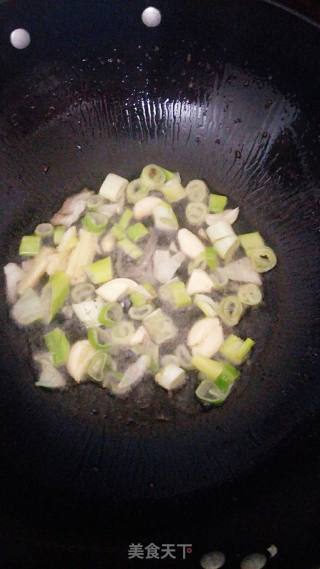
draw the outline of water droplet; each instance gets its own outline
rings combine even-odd
[[[162,17],[161,14],[160,10],[154,7],[150,6],[143,10],[141,17],[143,23],[148,27],[157,27],[161,22]]]
[[[267,558],[263,554],[255,553],[245,557],[241,562],[240,568],[243,569],[263,569],[265,566],[267,562]]]
[[[10,35],[10,42],[14,48],[21,50],[26,48],[30,45],[31,41],[31,38],[30,33],[26,30],[22,28],[18,28],[18,29],[13,30]]]
[[[226,559],[224,553],[217,551],[213,551],[213,552],[206,554],[201,558],[200,563],[201,567],[204,569],[219,569],[223,567],[225,563]]]

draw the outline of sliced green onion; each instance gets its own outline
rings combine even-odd
[[[70,252],[77,245],[79,241],[77,235],[77,230],[75,226],[71,226],[65,231],[63,233],[57,248],[58,252],[64,254]],[[65,256],[66,255],[61,256],[64,258]]]
[[[186,193],[179,180],[173,178],[169,181],[168,181],[162,186],[161,191],[163,194],[167,202],[172,203],[178,202],[186,197]]]
[[[82,283],[73,287],[71,291],[71,299],[73,303],[80,303],[84,301],[92,298],[95,292],[95,289],[93,285],[89,283]]]
[[[161,202],[157,205],[156,205],[152,211],[152,213],[154,220],[155,227],[160,230],[167,231],[176,231],[179,227],[178,221],[176,216],[171,206],[165,202]]]
[[[64,304],[69,294],[70,287],[70,283],[69,278],[64,272],[60,271],[53,274],[49,279],[48,284],[44,287],[42,295],[43,295],[43,298],[47,297],[49,302],[48,301],[48,306],[47,313],[45,316],[45,322],[50,323],[56,314],[57,314]]]
[[[151,299],[157,298],[157,292],[153,285],[150,283],[146,282],[142,284],[143,288],[149,293]]]
[[[258,247],[260,248],[251,249],[249,252],[249,256],[253,265],[254,269],[259,273],[263,273],[268,271],[272,269],[276,266],[277,262],[277,258],[273,250],[269,247]]]
[[[137,242],[142,239],[147,235],[149,234],[149,231],[145,225],[141,223],[136,223],[128,228],[127,231],[127,235],[130,240],[134,242]]]
[[[165,367],[169,365],[172,365],[179,366],[179,360],[177,356],[173,354],[166,354],[162,356],[160,361],[161,367]]]
[[[120,228],[124,230],[126,230],[128,227],[133,216],[133,211],[130,209],[128,208],[124,210],[124,211],[120,218],[119,223],[118,223]]]
[[[164,285],[159,289],[159,293],[162,298],[167,301],[175,308],[185,308],[191,305],[192,301],[191,296],[187,292],[185,284],[181,280],[176,279]]]
[[[222,299],[219,305],[219,310],[218,308],[219,315],[223,322],[228,326],[234,326],[238,324],[242,315],[243,311],[242,305],[238,297],[234,295],[230,295]]]
[[[234,254],[237,250],[239,246],[239,239],[235,236],[227,237],[220,239],[214,243],[214,247],[216,251],[221,258],[227,262],[231,260]]]
[[[84,227],[87,231],[91,233],[98,234],[102,233],[106,226],[108,222],[108,218],[103,214],[98,212],[91,211],[87,212],[82,221]]]
[[[195,269],[200,269],[204,271],[206,268],[206,262],[204,258],[204,254],[202,252],[200,255],[188,263],[187,269],[188,275],[191,275]]]
[[[214,290],[220,290],[224,288],[227,284],[228,282],[228,278],[226,274],[218,269],[209,275],[213,285]]]
[[[35,229],[35,234],[41,238],[46,238],[52,236],[54,232],[54,229],[51,223],[40,223]]]
[[[80,383],[86,379],[88,366],[92,358],[96,353],[94,349],[91,345],[88,340],[80,340],[76,342],[71,347],[69,356],[67,364],[67,370],[70,376],[78,383]]]
[[[92,211],[93,209],[93,211],[99,208],[104,202],[104,200],[102,196],[97,194],[89,197],[86,202],[87,208]]]
[[[176,347],[175,352],[175,356],[177,357],[178,361],[178,365],[187,370],[189,370],[193,369],[192,358],[192,356],[190,352],[185,344],[180,344]]]
[[[208,317],[213,317],[217,316],[218,308],[219,304],[216,302],[210,297],[206,295],[202,294],[196,294],[194,298],[194,304]]]
[[[233,384],[240,376],[240,372],[234,367],[228,363],[224,363],[222,372],[221,373],[214,382],[217,387],[223,392],[229,392],[230,388]]]
[[[113,279],[113,270],[112,261],[111,257],[106,257],[88,265],[85,270],[90,280],[95,284],[99,284],[107,282]]]
[[[246,254],[247,255],[249,255],[250,250],[252,249],[264,247],[264,241],[262,237],[259,232],[250,232],[252,233],[248,233],[240,235],[239,236],[240,243]]]
[[[93,299],[89,299],[79,303],[72,304],[72,308],[75,314],[80,321],[84,323],[87,328],[97,326],[99,325],[98,318],[100,312],[102,308],[103,302],[101,298],[97,298]]]
[[[217,194],[210,194],[209,199],[209,211],[212,213],[219,213],[223,211],[227,205],[228,199],[226,196]]]
[[[122,197],[128,184],[128,180],[118,175],[113,173],[109,173],[106,177],[101,186],[99,192],[100,195],[112,202],[118,202]]]
[[[111,337],[113,344],[123,346],[129,345],[131,339],[135,331],[133,323],[129,321],[122,321],[115,324],[111,330]]]
[[[247,358],[255,343],[251,338],[247,338],[245,341],[235,335],[230,335],[224,342],[219,350],[222,355],[228,360],[236,365],[241,365],[245,360]]]
[[[205,261],[207,267],[212,270],[216,269],[218,263],[217,258],[217,254],[214,248],[210,246],[206,246],[203,255],[203,257]]]
[[[147,300],[145,296],[140,292],[134,292],[130,294],[130,300],[133,307],[141,307],[147,304]]]
[[[141,173],[140,178],[142,186],[147,188],[149,190],[155,190],[160,188],[164,184],[166,180],[166,176],[162,168],[154,164],[151,164],[144,167]]]
[[[129,183],[127,189],[127,199],[128,203],[132,204],[136,204],[139,201],[147,196],[149,192],[149,190],[147,187],[143,187],[140,179],[136,179]]]
[[[125,239],[126,233],[124,229],[119,226],[119,224],[114,224],[111,230],[111,234],[117,241]]]
[[[216,380],[223,371],[223,363],[217,361],[200,355],[196,355],[192,357],[192,363],[193,367],[206,376],[209,380]]]
[[[192,180],[187,184],[186,189],[186,194],[189,201],[194,202],[205,202],[207,201],[208,193],[208,189],[205,183],[201,180]]]
[[[205,221],[208,211],[207,206],[202,202],[190,202],[186,207],[185,213],[187,221],[192,225],[202,225]]]
[[[13,306],[11,314],[13,319],[19,324],[23,326],[26,326],[41,319],[43,315],[43,308],[41,300],[38,294],[31,288],[26,288],[23,292],[21,296]]]
[[[54,229],[53,241],[56,246],[60,244],[62,238],[66,230],[66,227],[61,225],[60,226],[56,226]]]
[[[116,389],[122,379],[124,375],[122,372],[119,372],[115,370],[111,370],[113,371],[107,371],[104,375],[104,377],[102,385],[103,388],[108,388],[112,393],[114,389]]]
[[[149,369],[150,373],[155,374],[159,369],[159,346],[153,342],[150,339],[137,346],[132,347],[132,350],[137,354],[144,354],[149,356],[151,360],[149,365]]]
[[[195,392],[196,396],[203,404],[208,405],[218,406],[223,404],[227,398],[231,390],[231,386],[228,392],[224,392],[219,389],[213,382],[208,380],[203,380],[200,384]]]
[[[159,308],[146,317],[144,321],[144,325],[151,338],[155,343],[159,345],[168,341],[176,337],[177,333],[177,329],[174,324],[171,318],[166,314]]]
[[[54,366],[58,367],[62,365],[66,364],[69,356],[70,348],[70,344],[64,332],[60,328],[56,328],[44,336],[45,343],[47,348],[51,355]]]
[[[142,256],[143,254],[143,250],[134,243],[128,239],[126,238],[121,240],[118,243],[119,248],[127,255],[133,259],[136,260]]]
[[[103,331],[98,328],[89,328],[88,331],[88,341],[90,342],[91,346],[97,350],[99,350],[108,351],[110,347],[110,339],[106,332]],[[103,342],[100,338],[107,339],[108,341]]]
[[[98,320],[101,325],[108,327],[113,327],[117,322],[121,321],[123,315],[123,311],[122,307],[119,303],[113,302],[115,303],[109,303],[104,306],[101,310],[99,314]]]
[[[162,167],[160,167],[165,176],[166,181],[168,181],[172,179],[177,179],[179,182],[180,180],[180,176],[179,174],[168,170]]]
[[[185,375],[186,375],[184,370],[178,366],[174,364],[169,364],[163,368],[159,370],[159,371],[155,376],[155,382],[168,391],[176,390],[181,387],[185,384]]]
[[[148,316],[150,314],[151,314],[154,309],[153,305],[147,304],[143,305],[145,306],[141,306],[139,307],[133,306],[129,309],[128,313],[131,318],[135,320],[142,320]]]
[[[231,225],[227,222],[222,220],[215,223],[207,228],[207,234],[210,240],[214,245],[214,247],[220,257],[224,260],[230,259],[237,249],[239,245],[239,241]]]
[[[19,251],[19,255],[24,256],[35,256],[39,253],[41,245],[41,238],[37,235],[27,235],[22,238],[22,239],[20,243]]]
[[[102,383],[104,379],[106,370],[108,369],[110,360],[110,356],[102,352],[97,352],[90,361],[87,369],[87,373],[91,379],[93,379],[95,382]]]
[[[50,389],[59,389],[65,387],[66,381],[64,377],[52,364],[51,356],[47,353],[39,353],[34,355],[34,361],[38,363],[41,366],[41,370],[39,378],[34,385],[45,388]]]
[[[257,285],[250,283],[240,286],[237,293],[240,300],[243,304],[253,306],[260,304],[262,300],[262,293],[260,289]]]

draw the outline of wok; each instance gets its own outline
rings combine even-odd
[[[152,561],[128,560],[129,543],[192,543],[193,551],[186,560],[163,559],[158,566],[198,567],[200,555],[215,548],[227,554],[227,567],[238,567],[243,555],[277,545],[279,554],[267,562],[269,567],[310,569],[320,562],[319,527],[320,430],[319,333],[319,288],[320,72],[320,35],[318,26],[270,2],[251,0],[156,1],[162,13],[162,25],[151,30],[141,23],[141,13],[147,4],[140,0],[134,2],[18,0],[1,4],[0,229],[0,266],[14,257],[21,234],[30,232],[38,221],[48,219],[66,197],[86,185],[96,190],[109,170],[132,178],[150,161],[181,172],[184,180],[203,177],[216,191],[225,193],[243,211],[244,228],[256,227],[278,254],[278,268],[266,276],[264,309],[251,314],[246,325],[258,342],[251,365],[246,367],[234,392],[224,407],[205,413],[186,403],[182,393],[169,400],[159,389],[125,402],[111,401],[107,394],[89,384],[60,393],[47,393],[35,388],[27,336],[10,321],[6,303],[2,270],[0,278],[1,460],[1,555],[3,567],[114,567],[149,566]],[[31,47],[18,52],[8,42],[9,33],[18,26],[30,30]]]

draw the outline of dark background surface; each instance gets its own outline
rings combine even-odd
[[[92,386],[49,396],[34,389],[25,336],[8,323],[2,284],[1,332],[1,526],[3,567],[129,567],[127,552],[129,542],[193,543],[193,557],[180,566],[197,567],[201,553],[215,548],[227,552],[228,568],[238,567],[242,555],[276,544],[280,554],[267,567],[310,569],[320,560],[319,529],[319,421],[320,393],[318,367],[318,256],[319,140],[320,39],[318,30],[273,6],[251,0],[227,2],[203,2],[201,10],[192,2],[158,2],[165,18],[158,30],[146,30],[138,20],[145,3],[67,2],[12,2],[1,10],[0,94],[1,190],[0,261],[4,264],[16,248],[20,235],[56,208],[57,201],[87,183],[96,189],[109,169],[133,177],[146,162],[157,161],[183,172],[185,178],[204,175],[213,187],[224,191],[243,208],[247,223],[258,227],[279,255],[279,269],[267,278],[267,307],[262,319],[251,323],[262,339],[251,369],[246,371],[230,404],[216,413],[191,416],[181,411],[182,400],[169,404],[160,396],[157,410],[169,412],[169,422],[154,421],[154,409],[131,412],[119,405],[115,412]],[[8,43],[9,32],[18,25],[31,30],[32,44],[24,53],[13,50]],[[179,566],[179,561],[153,561],[136,565]]]

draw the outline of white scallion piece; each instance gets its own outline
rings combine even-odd
[[[239,213],[239,207],[232,209],[227,209],[224,211],[220,213],[212,214],[208,214],[206,217],[206,223],[210,226],[215,224],[216,223],[221,221],[226,222],[231,225],[237,220]]]
[[[105,198],[112,202],[118,202],[124,193],[128,184],[128,180],[118,175],[113,173],[109,173],[102,184],[100,188],[99,193],[101,195]]]
[[[208,189],[204,181],[203,180],[199,180],[195,179],[197,180],[192,180],[187,184],[186,189],[186,194],[189,201],[194,202],[206,202],[208,198]]]
[[[143,379],[148,367],[150,363],[150,356],[144,354],[139,357],[137,361],[132,364],[128,367],[119,383],[114,386],[112,390],[114,394],[120,397],[123,397],[129,394],[131,390],[139,384]]]
[[[187,229],[183,228],[178,231],[178,237],[177,235],[179,245],[182,252],[189,258],[194,259],[200,255],[206,249],[201,241],[197,236]]]
[[[151,216],[153,211],[156,206],[162,203],[161,199],[155,196],[149,196],[142,199],[135,204],[133,210],[134,215],[135,219],[140,220]]]
[[[99,287],[96,291],[96,293],[108,302],[115,302],[130,292],[136,289],[138,285],[134,280],[126,278],[117,278],[110,281]]]
[[[207,231],[208,236],[212,243],[214,243],[219,240],[224,238],[231,237],[236,237],[236,235],[231,225],[228,223],[224,221],[220,221],[209,227],[208,226]]]
[[[45,274],[49,260],[54,251],[52,248],[47,247],[43,247],[40,251],[38,255],[34,258],[31,264],[29,269],[18,285],[18,293],[22,295],[27,288],[33,288],[37,286],[42,276]]]
[[[39,320],[43,317],[43,309],[40,297],[32,288],[27,288],[17,302],[13,305],[11,313],[12,318],[19,324],[23,326],[29,325]]]
[[[130,346],[136,346],[143,343],[148,341],[149,337],[147,331],[143,325],[139,326],[130,340]]]
[[[34,355],[34,361],[40,365],[41,371],[38,379],[35,384],[38,387],[42,387],[48,389],[60,389],[66,386],[66,381],[62,373],[53,366],[52,361],[50,354],[46,353],[39,353]]]
[[[214,301],[212,298],[207,295],[203,294],[196,294],[194,298],[194,304],[208,317],[213,317],[217,316],[217,314],[219,303]]]
[[[168,250],[159,250],[159,249],[155,251],[153,258],[153,273],[155,278],[161,283],[166,283],[171,280],[184,261],[185,257],[183,253],[179,252],[172,256]]]
[[[72,304],[73,310],[79,320],[87,327],[91,327],[100,326],[99,319],[99,315],[101,310],[103,306],[103,302],[101,298],[98,298],[94,300],[88,300],[78,303]]]
[[[187,342],[188,345],[192,350],[193,355],[200,355],[211,358],[216,353],[217,353],[224,340],[223,330],[220,322],[218,318],[204,318],[199,320],[194,324],[189,332]]]
[[[77,284],[86,281],[87,277],[85,271],[85,267],[91,263],[92,263],[95,257],[98,239],[98,235],[87,231],[83,229],[80,229],[79,236],[79,240],[75,248],[72,252],[69,258],[66,273],[70,278],[72,284]]]
[[[17,297],[17,292],[18,286],[21,281],[25,275],[25,273],[21,267],[15,263],[9,263],[4,267],[4,271],[6,282],[6,292],[8,303],[12,304],[16,301]]]
[[[155,375],[155,379],[156,383],[168,391],[175,390],[182,387],[185,383],[186,379],[185,378],[185,371],[178,366],[173,364],[169,364],[163,368]]]
[[[161,202],[154,207],[152,211],[154,222],[155,226],[158,230],[168,232],[172,231],[176,231],[179,227],[178,221],[176,216],[171,206],[165,202]]]
[[[79,340],[71,347],[67,364],[67,368],[68,372],[73,379],[78,383],[82,382],[86,377],[88,368],[90,361],[96,353],[95,349],[92,347],[88,340]]]
[[[143,322],[146,329],[152,340],[158,345],[166,342],[176,337],[178,331],[170,317],[162,311],[162,309],[158,308],[148,316]]]
[[[218,270],[221,276],[225,276],[229,280],[240,282],[251,283],[258,285],[262,285],[262,280],[259,274],[254,269],[250,259],[247,257],[243,257],[235,261],[229,263],[223,267],[219,268]]]
[[[83,190],[83,191],[70,197],[65,200],[60,210],[56,213],[54,215],[50,221],[53,225],[63,225],[69,227],[77,221],[86,208],[87,199],[92,195],[92,192],[86,189]]]
[[[205,271],[201,269],[194,269],[191,274],[191,275],[187,284],[187,293],[191,295],[199,293],[210,293],[213,288],[213,284],[211,279]]]
[[[114,249],[116,244],[116,240],[114,236],[109,232],[101,239],[100,244],[100,246],[103,253],[107,254],[111,253]]]

